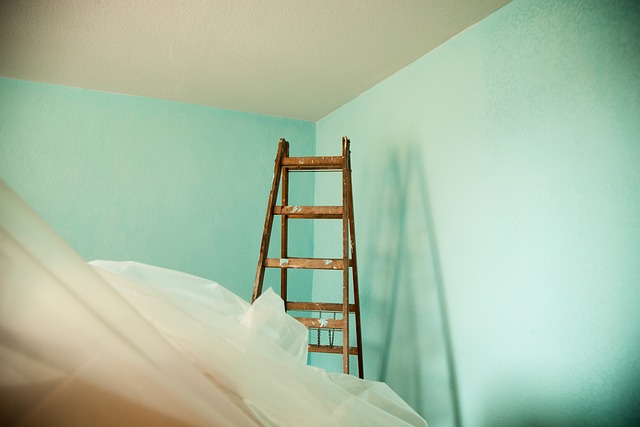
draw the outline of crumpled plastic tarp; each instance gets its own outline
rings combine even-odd
[[[77,254],[0,181],[0,424],[27,426],[316,426],[427,425],[422,419],[384,383],[362,380],[349,375],[329,373],[306,365],[307,330],[284,312],[281,298],[269,289],[252,306],[215,282],[174,271],[132,262],[95,261],[89,265]]]

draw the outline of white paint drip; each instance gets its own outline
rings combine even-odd
[[[282,266],[288,264],[289,260],[284,258],[282,259],[280,259],[280,265]]]

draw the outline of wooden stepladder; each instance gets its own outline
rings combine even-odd
[[[281,280],[281,296],[285,303],[285,311],[309,313],[309,317],[297,317],[309,330],[318,330],[318,338],[322,330],[327,330],[330,338],[329,345],[322,345],[319,338],[317,344],[309,344],[309,352],[343,354],[343,373],[349,373],[350,355],[357,356],[359,378],[364,378],[363,367],[355,235],[350,156],[350,140],[346,137],[342,138],[342,156],[302,157],[289,157],[289,142],[280,138],[275,162],[273,183],[271,187],[253,291],[252,302],[262,293],[263,284],[266,268],[279,268]],[[288,250],[288,220],[301,218],[342,220],[342,258],[311,258],[289,257]],[[289,173],[294,172],[318,172],[327,171],[342,172],[342,206],[289,206]],[[334,303],[289,301],[287,294],[287,272],[289,268],[308,269],[342,270],[342,302]],[[268,251],[275,214],[281,216],[281,251],[280,258],[268,258]],[[350,325],[352,315],[355,325],[356,346],[350,345]],[[333,345],[333,334],[338,330],[342,335],[342,345]],[[350,275],[353,288],[353,303],[350,303]],[[281,185],[281,205],[277,205],[276,200]],[[330,318],[322,318],[323,313],[333,313]]]

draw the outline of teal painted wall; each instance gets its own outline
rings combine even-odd
[[[315,123],[305,122],[157,100],[0,78],[0,178],[17,192],[75,249],[86,259],[134,260],[179,270],[216,280],[248,300],[251,295],[278,138],[285,137],[293,143],[292,151],[308,155],[315,151]],[[312,252],[313,226],[308,223],[298,225],[301,237],[293,249]],[[302,179],[295,183],[309,202],[313,197],[313,179]],[[311,274],[302,277],[310,282]]]
[[[516,0],[318,122],[316,136],[318,154],[337,154],[341,135],[349,135],[352,145],[357,240],[362,291],[365,373],[368,378],[383,379],[426,417],[431,427],[454,425],[457,416],[464,426],[634,425],[640,418],[640,66],[640,3],[632,1],[534,1]],[[321,257],[332,250],[330,224],[316,224],[316,246]],[[317,203],[329,202],[334,197],[330,183],[316,186]],[[331,298],[323,277],[315,277],[315,298]],[[317,362],[339,371],[339,362],[317,358]]]
[[[4,79],[0,79],[0,177],[17,192],[85,258],[130,259],[173,268],[217,280],[246,299],[250,297],[277,139],[283,136],[293,142],[292,155],[338,155],[342,134],[352,138],[355,201],[367,378],[384,379],[436,427],[460,423],[465,426],[570,425],[627,425],[638,417],[640,373],[640,198],[640,12],[635,1],[515,1],[315,124],[136,97]],[[301,205],[315,198],[319,204],[338,204],[340,184],[326,173],[318,178],[296,177]],[[316,255],[324,257],[339,253],[339,230],[330,221],[315,222]],[[316,299],[337,298],[328,287],[330,271],[314,276]],[[312,362],[340,371],[339,358],[316,356]],[[292,249],[300,256],[314,251],[310,236]],[[312,223],[293,223],[301,235],[315,234]],[[308,283],[312,278],[303,272],[298,281]]]

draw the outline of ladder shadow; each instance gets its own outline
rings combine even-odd
[[[370,215],[368,235],[371,240],[363,265],[369,266],[366,275],[371,286],[370,312],[377,315],[369,322],[372,327],[364,327],[365,343],[369,342],[371,347],[366,353],[369,369],[376,368],[378,378],[387,383],[423,416],[438,424],[437,419],[448,419],[448,423],[459,426],[460,421],[456,371],[448,317],[446,297],[439,256],[437,238],[421,151],[418,145],[409,145],[403,150],[398,147],[386,157],[378,175],[377,190],[381,197],[371,201],[379,208],[369,209]]]

